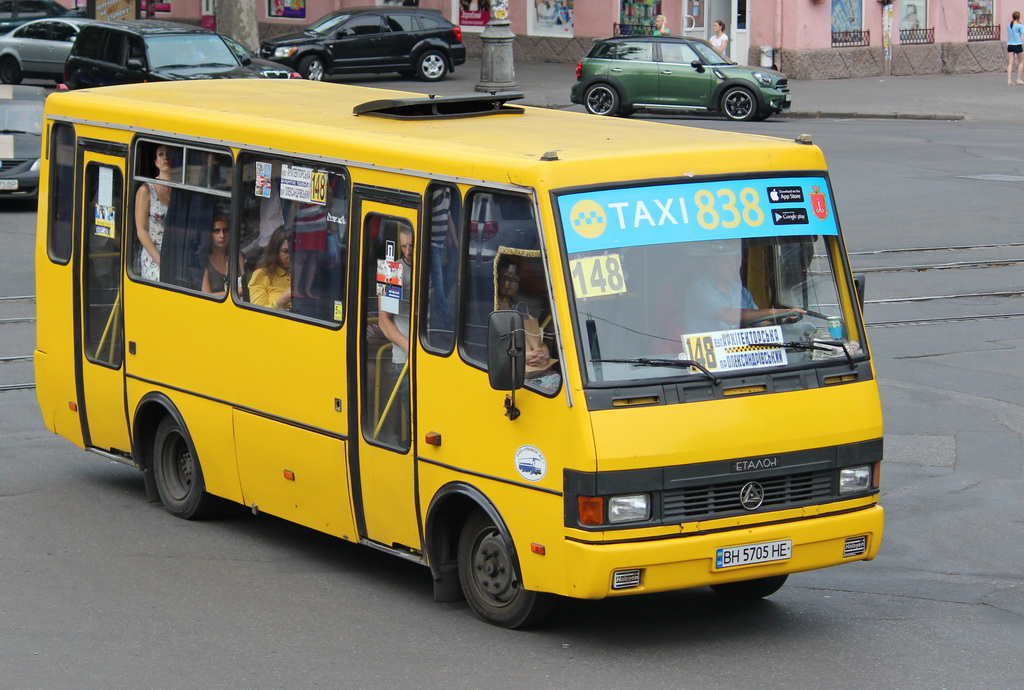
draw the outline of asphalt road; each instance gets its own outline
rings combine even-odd
[[[463,604],[435,604],[426,569],[237,508],[216,522],[192,523],[174,519],[146,500],[140,476],[132,470],[78,450],[43,429],[32,391],[0,392],[0,676],[11,688],[451,687],[852,688],[1018,688],[1024,675],[1024,538],[1022,444],[1024,429],[1024,319],[1001,315],[1023,311],[1020,296],[993,293],[1024,291],[1019,265],[998,262],[1021,260],[1019,182],[1024,151],[1016,123],[782,120],[745,126],[749,131],[787,137],[809,131],[829,158],[840,217],[855,270],[868,268],[868,322],[873,347],[887,423],[882,502],[888,513],[885,539],[877,560],[794,576],[772,599],[748,607],[724,603],[706,589],[602,602],[561,601],[548,625],[531,632],[507,632],[477,622]],[[33,213],[0,201],[0,297],[31,293]],[[31,352],[31,328],[0,323],[0,357]],[[0,383],[10,382],[15,365],[0,363]],[[0,319],[17,307],[0,301]],[[729,123],[701,121],[702,126],[739,128]],[[963,259],[969,267],[937,268]],[[817,424],[844,411],[826,410]]]

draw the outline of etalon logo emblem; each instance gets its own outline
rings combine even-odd
[[[757,509],[762,505],[764,498],[764,489],[759,483],[751,481],[745,484],[741,489],[739,493],[740,502],[743,508],[751,511]]]

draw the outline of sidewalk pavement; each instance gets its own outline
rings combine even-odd
[[[790,90],[794,98],[791,110],[777,117],[792,118],[885,118],[947,120],[1019,121],[1024,108],[1024,85],[1007,86],[1004,71],[995,73],[861,78],[833,80],[790,81]],[[517,104],[583,111],[582,106],[570,104],[569,91],[575,80],[575,63],[518,62],[514,66],[514,81],[526,96]],[[429,83],[388,75],[343,78],[343,82],[442,95],[471,94],[480,78],[480,59],[470,59],[441,82]]]

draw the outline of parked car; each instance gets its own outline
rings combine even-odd
[[[444,19],[439,12],[413,7],[382,6],[343,9],[329,14],[316,21],[303,32],[285,35],[261,43],[260,57],[280,62],[295,69],[305,78],[318,81],[333,75],[366,72],[397,72],[430,81],[440,80],[466,60],[466,50],[462,42],[461,28]]]
[[[259,78],[269,76],[247,58],[239,58],[218,33],[196,26],[156,20],[93,21],[81,29],[64,66],[64,80],[69,89],[154,81],[231,78]]]
[[[576,66],[577,81],[571,89],[570,99],[573,103],[582,104],[591,114],[628,116],[637,110],[660,110],[680,112],[717,112],[732,120],[761,120],[789,108],[792,103],[785,74],[768,69],[736,65],[703,40],[671,37],[632,36],[611,38],[597,41],[587,56]]]
[[[228,36],[219,34],[242,64],[246,64],[244,60],[250,60],[248,67],[258,71],[261,77],[266,78],[301,78],[300,74],[285,65],[260,58],[233,39]]]
[[[32,198],[37,197],[39,182],[39,159],[41,148],[43,105],[48,92],[43,87],[29,86],[7,86],[0,89],[0,139],[9,139],[10,146],[0,146],[0,197],[14,196]]]
[[[6,33],[27,22],[48,17],[84,17],[84,8],[69,9],[54,0],[0,0],[0,33]]]
[[[59,82],[63,80],[64,64],[80,29],[92,20],[62,17],[31,21],[0,37],[0,81],[6,84],[19,84],[24,78],[37,79],[47,79]]]

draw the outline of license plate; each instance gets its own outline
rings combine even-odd
[[[787,102],[791,102],[792,98],[792,95],[790,94],[786,94],[785,97],[785,101]]]
[[[715,569],[722,569],[739,566],[788,560],[792,554],[792,540],[782,540],[722,548],[716,550]]]
[[[5,180],[0,180],[0,190],[17,190],[19,186],[18,180],[7,179]]]

